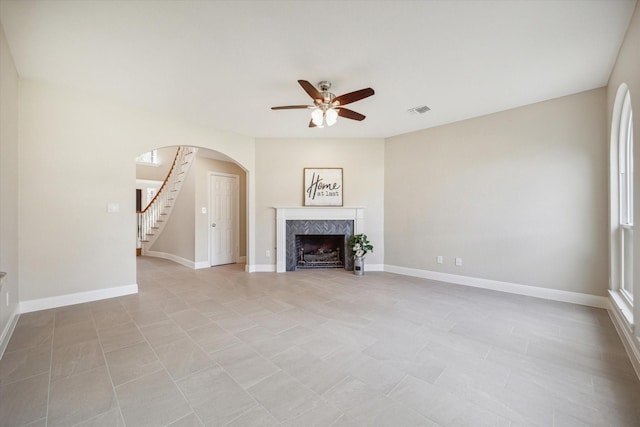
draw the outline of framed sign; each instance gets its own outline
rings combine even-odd
[[[343,168],[304,168],[304,206],[343,206],[343,181],[342,183],[343,172]]]

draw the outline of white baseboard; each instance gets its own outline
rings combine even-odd
[[[626,317],[612,297],[611,304],[611,308],[608,312],[625,348],[638,378],[640,379],[640,339],[634,335],[632,326],[628,321]]]
[[[193,269],[200,268],[207,268],[211,266],[206,262],[202,262],[194,263],[196,262],[181,257],[173,254],[163,252],[155,251],[145,251],[144,254],[146,256],[155,257],[170,260],[177,263],[189,268]],[[197,267],[203,263],[208,265],[201,267]]]
[[[194,269],[199,269],[210,268],[211,266],[209,261],[200,261],[194,263]],[[183,265],[185,264],[180,263]]]
[[[19,308],[16,304],[16,310],[9,316],[9,321],[2,332],[0,336],[0,359],[2,359],[4,353],[7,347],[16,325],[19,318],[19,313],[18,308]]]
[[[211,266],[210,261],[199,261],[195,262],[181,257],[173,254],[156,251],[145,251],[144,254],[146,256],[155,257],[170,260],[175,262],[186,267],[193,269],[199,269],[210,268]],[[246,263],[246,257],[242,256],[244,257],[239,257],[236,263]]]
[[[252,265],[246,264],[245,271],[250,273],[257,272],[276,272],[276,265],[274,264],[270,264],[258,265],[256,264]]]
[[[20,313],[26,313],[65,306],[95,301],[138,293],[138,284],[132,284],[123,286],[76,293],[57,296],[31,300],[23,301],[20,304]]]
[[[385,265],[383,264],[369,264],[365,263],[365,272],[369,271],[370,272],[381,272],[385,271]]]
[[[600,308],[609,309],[610,305],[608,298],[600,296],[545,288],[471,277],[439,272],[430,271],[390,265],[385,265],[383,270],[388,272],[433,280],[462,285],[504,292],[570,303]]]

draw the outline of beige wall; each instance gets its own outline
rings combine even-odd
[[[19,166],[21,186],[20,214],[21,222],[19,231],[22,243],[20,252],[21,298],[27,300],[111,287],[130,285],[136,283],[134,259],[128,255],[135,246],[135,219],[135,205],[134,190],[135,180],[134,153],[130,153],[129,161],[122,159],[126,152],[121,143],[120,127],[107,124],[114,113],[107,104],[92,102],[62,90],[23,80],[20,95],[20,143],[21,153]],[[107,203],[119,203],[120,213],[107,213]]]
[[[18,197],[19,191],[18,168],[18,118],[19,78],[4,35],[4,30],[0,26],[0,270],[8,273],[4,281],[0,295],[0,356],[2,355],[3,337],[7,332],[13,315],[17,314],[19,297],[18,221]],[[9,292],[9,305],[6,304],[6,296]],[[5,345],[8,340],[8,334],[6,338]]]
[[[633,112],[634,142],[634,163],[635,167],[634,190],[634,209],[635,217],[634,222],[638,225],[640,212],[640,166],[640,5],[637,3],[624,41],[619,52],[618,57],[607,86],[607,109],[608,113],[607,136],[610,136],[612,113],[617,92],[621,84],[625,83],[629,88]],[[640,299],[640,258],[636,255],[634,273],[634,293],[636,300],[634,307],[634,319],[640,319],[640,303],[636,302]],[[640,233],[636,229],[634,236],[634,242],[635,254],[640,253]],[[640,328],[636,327],[636,335],[640,336]],[[617,245],[614,244],[612,248],[615,252]]]
[[[637,112],[640,96],[640,32],[640,5],[636,4],[636,7],[631,19],[624,41],[621,47],[607,86],[607,95],[608,115],[610,120],[616,93],[620,84],[625,83],[629,86],[632,98],[632,104]],[[638,129],[639,114],[635,114],[634,128]]]
[[[387,139],[385,147],[385,264],[540,287],[605,296],[607,288],[607,197],[606,90],[600,89]],[[454,257],[463,258],[463,267],[454,266]],[[438,254],[444,257],[444,264],[436,264]]]
[[[106,99],[30,80],[20,80],[20,155],[19,165],[20,193],[19,208],[20,222],[18,231],[21,243],[19,254],[20,286],[22,301],[130,285],[136,283],[135,244],[135,156],[155,148],[182,144],[208,148],[225,153],[247,169],[251,192],[254,184],[254,139],[187,123],[176,117],[153,114]],[[110,214],[106,212],[107,203],[119,203],[120,213]]]
[[[384,176],[384,141],[380,139],[256,139],[256,174],[258,178],[256,185],[256,264],[266,266],[275,266],[276,232],[275,227],[276,221],[274,207],[298,207],[303,205],[303,168],[308,167],[343,167],[343,203],[345,207],[365,207],[364,230],[374,246],[374,252],[367,255],[367,264],[383,264],[385,259],[384,224]],[[271,257],[266,256],[265,250],[271,251]],[[322,130],[314,129],[316,131],[321,134]]]

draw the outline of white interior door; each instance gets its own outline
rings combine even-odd
[[[238,176],[212,174],[210,177],[210,183],[209,212],[211,212],[210,219],[210,237],[209,241],[210,253],[210,261],[212,266],[232,263],[236,262],[238,228],[238,209],[237,205],[238,201]]]

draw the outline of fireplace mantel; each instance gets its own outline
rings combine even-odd
[[[354,233],[358,234],[363,232],[364,224],[364,208],[354,207],[276,207],[276,251],[277,259],[276,272],[286,272],[286,220],[353,220],[354,224]]]

